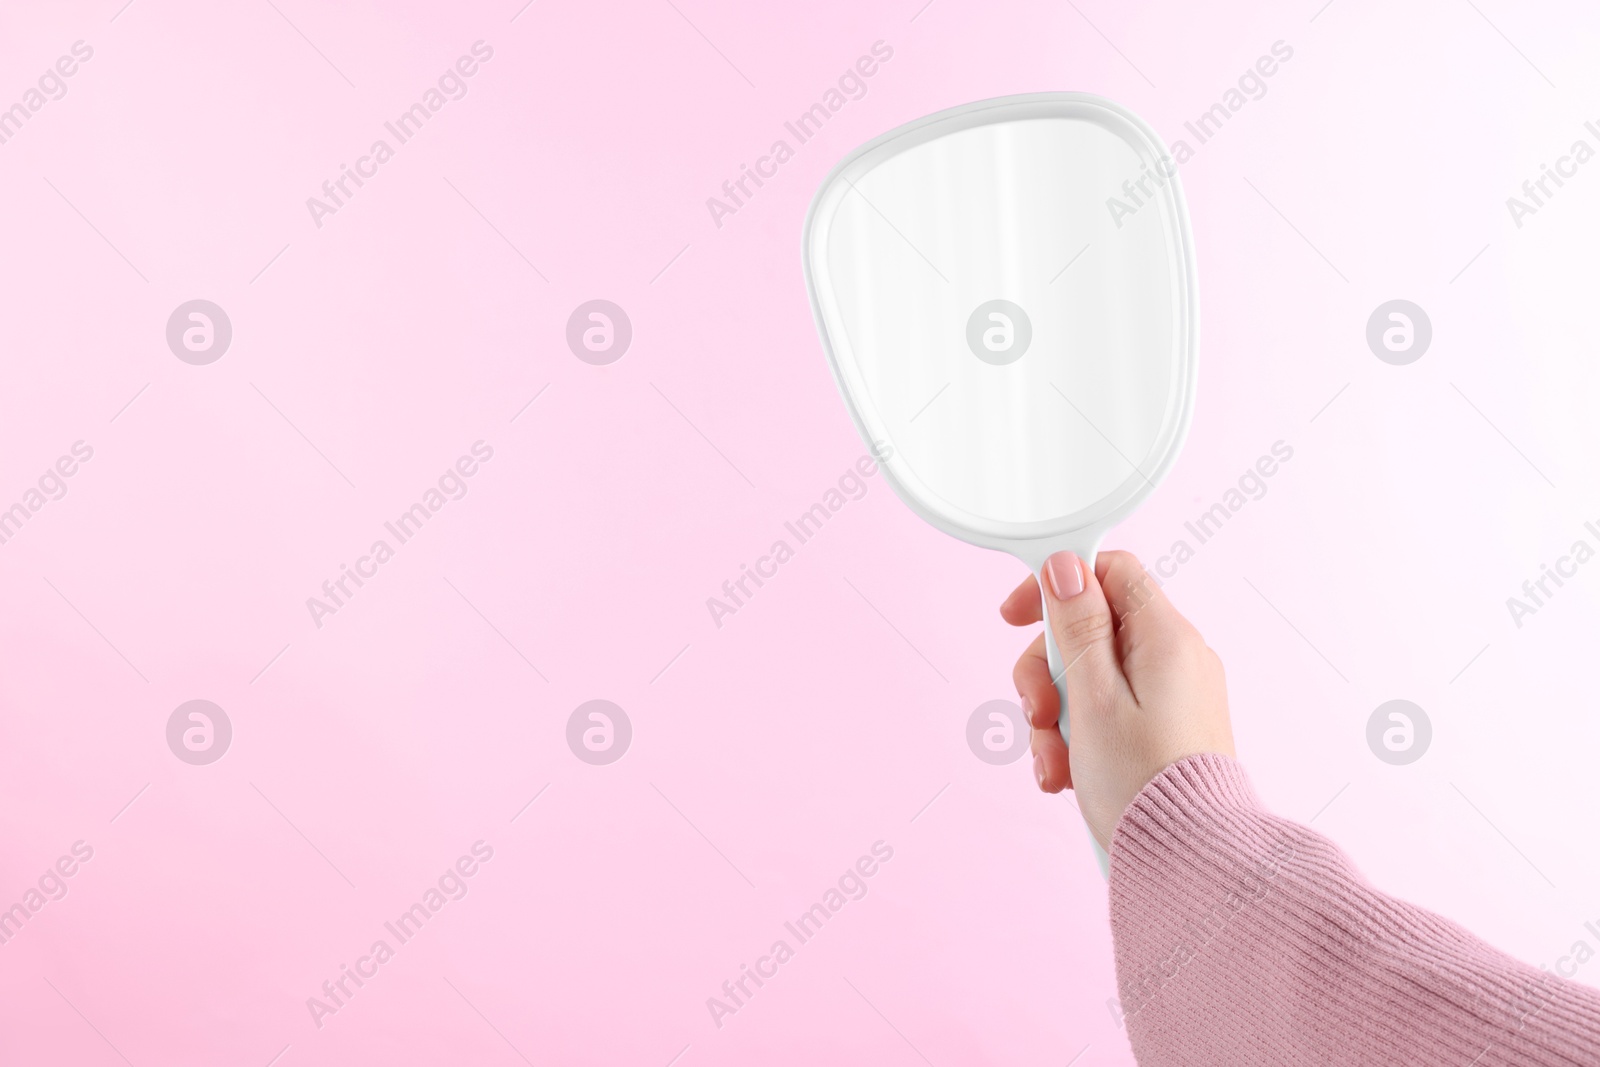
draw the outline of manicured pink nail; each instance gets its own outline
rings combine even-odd
[[[1054,595],[1059,600],[1067,600],[1081,593],[1084,588],[1081,560],[1071,551],[1063,551],[1054,554],[1047,559],[1044,570]]]
[[[1046,773],[1044,759],[1039,755],[1035,755],[1034,760],[1034,771],[1037,783],[1042,790],[1044,787]]]
[[[1032,727],[1034,723],[1034,713],[1032,701],[1028,696],[1022,696],[1020,703],[1023,716],[1028,725]]]

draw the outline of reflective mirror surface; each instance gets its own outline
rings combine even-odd
[[[817,305],[842,385],[866,436],[893,446],[887,466],[901,491],[947,524],[1000,537],[1086,526],[1145,493],[1181,439],[1193,385],[1193,273],[1181,205],[1147,135],[1121,114],[1074,95],[1054,94],[981,110],[959,109],[896,133],[845,163],[816,199],[807,251]]]

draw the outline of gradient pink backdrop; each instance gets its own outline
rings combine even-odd
[[[1182,171],[1199,246],[1203,316],[1200,400],[1186,452],[1161,490],[1107,542],[1155,558],[1278,439],[1295,457],[1167,586],[1227,662],[1239,749],[1269,804],[1334,836],[1380,886],[1439,910],[1534,964],[1556,961],[1600,914],[1594,833],[1596,574],[1583,573],[1517,629],[1504,602],[1599,517],[1595,298],[1600,163],[1590,164],[1519,230],[1504,202],[1600,117],[1599,13],[1577,4],[1449,0],[1186,4],[900,2],[765,5],[654,0],[618,4],[107,0],[7,5],[0,17],[0,108],[82,39],[94,55],[0,150],[0,508],[14,503],[79,439],[95,456],[0,551],[0,908],[14,903],[79,839],[95,854],[0,950],[0,1059],[9,1064],[667,1063],[1130,1064],[1116,1017],[1104,890],[1071,800],[1036,793],[1027,761],[992,768],[966,748],[966,718],[983,701],[1011,697],[1010,664],[1025,641],[994,613],[1021,568],[926,528],[877,479],[720,629],[704,604],[862,454],[817,344],[799,270],[799,224],[820,177],[856,144],[921,114],[986,96],[1073,88],[1116,98],[1174,139],[1280,39],[1295,55]],[[479,439],[495,458],[321,630],[304,604]],[[320,230],[304,204],[479,39],[495,54],[452,101]],[[879,839],[895,853],[854,901],[720,1029],[705,1005]],[[335,1015],[315,1026],[306,1002],[479,839],[495,858]],[[881,39],[894,57],[738,214],[715,226],[704,203]],[[180,363],[163,339],[171,310],[193,297],[216,301],[232,318],[232,348],[209,367]],[[200,768],[176,760],[163,733],[174,707],[198,697],[225,708],[235,733],[224,759]],[[1379,363],[1363,340],[1371,310],[1399,296],[1427,309],[1435,340],[1412,366]],[[635,335],[622,360],[600,368],[574,358],[563,338],[573,308],[598,297],[625,308]],[[1426,709],[1435,737],[1422,761],[1392,768],[1366,749],[1367,716],[1396,696]],[[587,766],[565,744],[568,714],[595,697],[625,708],[635,736],[619,763]]]

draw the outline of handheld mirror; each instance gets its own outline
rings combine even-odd
[[[832,171],[814,198],[804,227],[803,261],[815,319],[843,399],[865,441],[889,446],[881,468],[898,495],[929,523],[969,543],[1012,553],[1036,573],[1052,552],[1070,548],[1091,568],[1102,536],[1148,495],[1175,460],[1188,428],[1196,384],[1197,299],[1192,237],[1175,169],[1152,130],[1126,109],[1092,94],[1043,93],[976,102],[913,121],[855,150]],[[1049,663],[1061,696],[1063,734],[1067,727],[1065,671],[1047,626]]]

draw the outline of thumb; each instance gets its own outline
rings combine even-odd
[[[1049,556],[1042,569],[1041,581],[1049,629],[1063,660],[1054,670],[1066,672],[1055,680],[1066,682],[1069,712],[1073,718],[1087,710],[1089,700],[1104,700],[1109,693],[1124,684],[1115,651],[1113,618],[1106,595],[1094,572],[1075,553],[1066,550]]]

